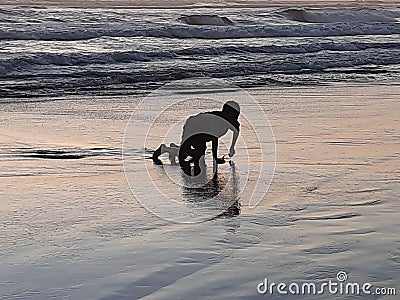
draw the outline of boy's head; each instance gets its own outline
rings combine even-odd
[[[239,116],[240,112],[240,107],[238,103],[234,101],[228,101],[223,105],[222,112],[222,113],[230,119],[234,119],[237,120]]]

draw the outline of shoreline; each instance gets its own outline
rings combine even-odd
[[[75,101],[78,97],[83,100],[98,99],[102,100],[132,98],[144,99],[158,89],[149,90],[149,91],[137,94],[133,93],[129,94],[103,95],[83,95],[77,94],[54,96],[47,97],[43,95],[39,97],[35,96],[23,98],[24,97],[17,97],[9,98],[5,97],[0,100],[0,105],[5,104],[32,103],[63,101]],[[341,87],[346,88],[359,88],[386,87],[388,86],[393,87],[400,86],[400,82],[380,83],[377,82],[373,83],[359,83],[340,82],[336,83],[329,83],[316,85],[310,84],[311,85],[275,86],[265,86],[243,87],[238,87],[239,89],[247,91],[251,95],[253,90],[255,92],[265,90],[275,91],[280,89],[285,90],[287,89],[292,90],[294,89],[303,90],[323,88],[337,88]]]

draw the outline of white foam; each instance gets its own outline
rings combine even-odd
[[[190,15],[188,16],[184,16],[177,19],[179,21],[189,25],[211,25],[220,26],[233,25],[232,21],[226,17],[221,17],[217,15]]]
[[[76,26],[65,24],[59,28],[48,28],[39,26],[33,29],[29,26],[25,27],[21,26],[17,29],[13,28],[8,28],[0,32],[0,40],[45,40],[49,41],[58,40],[66,41],[71,40],[81,40],[97,38],[106,36],[113,37],[147,37],[184,38],[221,39],[248,38],[279,37],[308,37],[354,35],[377,35],[400,34],[400,23],[392,22],[387,23],[353,23],[309,24],[304,23],[294,26],[290,24],[266,25],[241,25],[237,24],[234,26],[190,26],[179,24],[170,24],[169,26],[139,27],[133,28],[129,25],[114,24],[110,24],[94,26],[80,25]]]
[[[399,43],[363,43],[359,42],[345,43],[322,42],[311,44],[307,43],[301,44],[279,46],[275,45],[260,46],[214,47],[198,48],[194,47],[181,49],[174,51],[152,51],[148,52],[136,51],[109,52],[85,54],[81,53],[32,53],[23,55],[21,54],[12,58],[0,60],[0,74],[8,74],[22,69],[27,70],[38,67],[49,66],[76,66],[107,65],[138,62],[167,61],[174,57],[178,59],[182,56],[197,57],[220,55],[228,55],[240,53],[244,55],[250,54],[254,56],[266,54],[277,55],[285,54],[292,55],[301,54],[318,56],[317,52],[328,51],[337,53],[338,59],[333,61],[333,67],[341,67],[340,63],[343,59],[348,51],[352,51],[352,57],[359,63],[364,62],[369,57],[365,57],[365,50],[379,51],[382,53],[389,53],[380,59],[381,63],[388,64],[395,64],[399,62],[398,56],[393,54],[399,47]],[[274,71],[284,71],[297,70],[303,68],[296,63],[288,63],[271,64]],[[248,64],[246,68],[250,71],[253,68]],[[310,64],[307,68],[314,68]],[[314,67],[320,69],[319,65]],[[320,61],[324,61],[321,56]],[[258,64],[254,67],[258,69]]]
[[[376,10],[356,9],[350,9],[344,10],[340,9],[330,10],[304,9],[288,9],[281,12],[289,18],[296,21],[314,23],[348,23],[365,22],[363,23],[380,22],[384,23],[391,22],[396,22],[396,19],[391,16],[391,12],[380,11]]]

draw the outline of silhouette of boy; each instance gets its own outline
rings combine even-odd
[[[217,154],[218,148],[218,139],[227,133],[228,130],[232,130],[233,136],[228,156],[232,157],[235,153],[235,147],[238,137],[240,129],[240,123],[237,121],[240,113],[240,107],[238,103],[234,101],[228,101],[223,106],[222,111],[204,112],[188,118],[185,123],[183,128],[181,146],[172,143],[169,148],[163,143],[153,154],[152,160],[157,164],[162,164],[158,157],[163,153],[168,152],[172,163],[175,163],[175,156],[178,157],[180,166],[186,175],[193,176],[198,176],[201,172],[201,168],[204,164],[204,158],[207,146],[206,145],[207,142],[212,142],[212,152],[215,164],[221,164],[225,162],[224,157],[218,158]]]

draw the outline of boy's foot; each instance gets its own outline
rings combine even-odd
[[[176,165],[176,159],[178,159],[179,155],[179,150],[180,146],[174,143],[170,143],[170,146],[168,151],[165,152],[169,152],[169,159],[172,165]]]
[[[162,144],[153,152],[152,159],[155,164],[162,164],[161,159],[160,161],[159,156],[165,152],[164,150],[165,148],[165,144]]]

